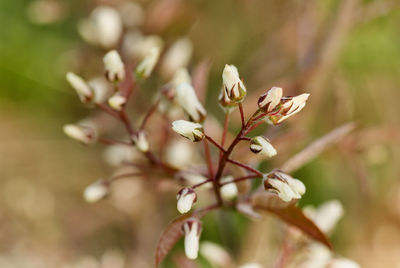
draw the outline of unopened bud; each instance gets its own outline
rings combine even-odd
[[[191,41],[187,38],[181,38],[174,42],[170,48],[166,52],[160,69],[162,74],[167,78],[174,74],[177,70],[181,68],[186,67],[189,62],[192,53],[193,47]]]
[[[76,140],[84,144],[91,144],[95,142],[96,140],[96,135],[97,137],[95,130],[89,127],[79,125],[71,124],[66,124],[68,125],[64,125],[63,130],[65,134],[71,138]]]
[[[66,76],[67,80],[73,88],[74,88],[80,99],[83,103],[88,103],[93,99],[93,95],[94,95],[92,90],[86,82],[79,76],[71,72],[68,72]]]
[[[337,200],[332,200],[327,202],[326,202],[321,205],[316,209],[312,207],[308,206],[304,208],[304,213],[311,219],[315,222],[315,223],[323,232],[328,233],[333,230],[333,229],[342,216],[344,212],[342,204]]]
[[[176,197],[177,199],[177,210],[182,214],[189,212],[191,210],[192,206],[196,201],[197,200],[197,196],[193,189],[189,188],[182,188],[178,193]]]
[[[172,122],[172,128],[175,132],[188,139],[194,142],[196,142],[202,140],[205,136],[204,132],[203,127],[201,124],[188,121],[184,120],[177,120]]]
[[[122,81],[125,77],[125,73],[124,64],[122,61],[120,56],[116,50],[111,50],[113,51],[110,51],[104,56],[103,61],[105,68],[105,75],[107,79],[111,82],[115,82]]]
[[[258,103],[259,108],[268,113],[274,110],[280,102],[282,97],[282,88],[278,87],[272,87],[268,92],[264,94],[259,98]]]
[[[246,89],[242,81],[239,76],[238,70],[237,69],[234,65],[230,65],[226,64],[222,74],[224,90],[225,88],[227,95],[231,101],[238,102],[242,102],[246,94]]]
[[[150,50],[143,60],[139,63],[136,69],[136,75],[140,78],[148,78],[152,72],[158,61],[161,52],[159,47],[154,47],[150,49]]]
[[[136,145],[139,151],[143,152],[147,152],[149,149],[149,144],[148,142],[146,133],[142,131],[140,131],[137,135],[133,135],[132,138],[132,139]]]
[[[105,197],[106,197],[109,192],[109,188],[107,184],[103,180],[99,180],[88,186],[84,191],[84,198],[86,202],[90,203],[94,203],[99,201]]]
[[[234,182],[223,185],[220,189],[221,195],[223,198],[228,200],[236,197],[238,193],[238,189],[235,183]],[[227,176],[220,179],[221,183],[224,183],[232,181],[234,179],[233,176]]]
[[[206,111],[200,102],[197,97],[194,89],[191,85],[187,83],[183,83],[183,84],[178,85],[176,89],[176,94],[175,98],[176,102],[180,105],[189,116],[192,121],[198,122],[204,120],[204,119],[206,115]]]
[[[306,103],[307,100],[310,94],[306,93],[293,97],[284,97],[281,99],[279,111],[275,114],[267,117],[268,122],[270,122],[275,125],[280,123],[291,116],[299,112],[305,107]]]
[[[212,242],[207,241],[200,243],[200,252],[203,257],[211,264],[212,264],[212,267],[232,267],[233,262],[231,257],[229,253],[223,248],[219,245]]]
[[[117,111],[121,111],[125,105],[127,101],[127,99],[126,97],[121,95],[121,94],[117,92],[118,93],[116,93],[108,99],[108,103],[111,108]]]
[[[264,185],[265,189],[274,192],[278,194],[279,198],[286,202],[288,202],[294,199],[300,199],[303,194],[305,193],[306,189],[304,185],[300,180],[292,178],[292,177],[282,172],[278,171],[275,171],[268,174],[264,180]]]
[[[201,225],[198,219],[192,218],[184,222],[183,226],[184,236],[185,234],[184,243],[185,253],[188,259],[196,259],[198,255],[199,247],[199,242],[201,231]]]
[[[93,91],[94,95],[93,102],[96,103],[102,103],[106,101],[110,96],[113,92],[109,85],[108,81],[103,77],[97,77],[88,81],[88,84]]]
[[[252,138],[250,142],[250,150],[254,153],[266,156],[267,157],[271,157],[276,155],[278,153],[277,152],[273,146],[272,146],[268,140],[261,136],[257,136],[253,138]]]

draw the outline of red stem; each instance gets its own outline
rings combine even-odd
[[[214,181],[212,179],[208,179],[206,180],[205,180],[202,182],[192,186],[191,188],[194,189],[203,185],[209,182],[210,182]]]
[[[207,139],[203,139],[205,155],[207,162],[209,174],[209,179],[212,179],[214,176],[212,161],[210,153],[208,144]]]
[[[209,136],[207,135],[205,135],[206,139],[209,141],[215,146],[223,153],[225,153],[226,152],[224,148],[220,145],[213,139]]]
[[[245,124],[244,115],[242,103],[239,103],[239,109],[241,118],[242,128],[243,129],[245,128]]]
[[[229,118],[229,113],[228,111],[225,115],[224,124],[223,133],[221,139],[221,146],[223,149],[225,142],[227,133]],[[223,151],[221,151],[220,154],[220,158],[222,157]]]
[[[235,160],[231,159],[227,159],[227,162],[229,162],[243,168],[256,174],[261,177],[263,176],[263,173],[262,173],[255,169],[245,164]]]
[[[222,183],[219,185],[221,186],[232,183],[235,183],[241,181],[250,179],[259,178],[259,176],[257,175],[247,175],[249,176],[245,176],[233,179],[233,180]]]
[[[140,126],[139,130],[143,130],[150,117],[153,115],[159,104],[160,100],[159,98],[150,108],[143,119],[143,120]]]
[[[120,144],[130,146],[132,145],[132,143],[123,141],[117,140],[101,137],[99,138],[99,142],[104,143],[102,144],[109,145]]]

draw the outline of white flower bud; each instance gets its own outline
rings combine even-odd
[[[192,80],[190,75],[187,69],[185,68],[179,68],[175,73],[173,77],[169,83],[170,84],[172,88],[176,89],[180,84],[185,84],[183,83],[190,84],[191,84]]]
[[[201,124],[188,121],[184,120],[177,120],[172,122],[172,128],[175,132],[188,139],[194,142],[196,142],[201,140],[205,137],[203,129],[203,127]]]
[[[275,125],[280,123],[291,116],[299,112],[305,107],[306,103],[307,100],[310,94],[306,93],[293,97],[283,97],[281,100],[279,111],[275,114],[267,117],[268,122],[270,122]]]
[[[197,196],[193,189],[189,188],[182,188],[178,193],[176,197],[177,199],[177,210],[182,214],[186,213],[190,211],[193,205],[196,201],[197,200]]]
[[[236,185],[236,183],[230,183],[224,185],[220,188],[220,192],[222,197],[227,200],[232,199],[236,197],[238,193],[238,189]],[[220,182],[223,183],[231,181],[234,179],[233,176],[227,176],[222,178],[221,178]]]
[[[121,81],[125,78],[125,71],[124,64],[122,61],[120,56],[116,50],[111,50],[113,51],[109,51],[103,58],[103,61],[105,69],[105,73],[106,77],[110,82],[114,82]]]
[[[197,122],[201,121],[205,118],[206,114],[206,111],[200,102],[197,97],[194,89],[191,85],[187,83],[184,83],[177,86],[176,91],[175,101],[180,105],[193,121]]]
[[[344,258],[335,258],[329,263],[328,267],[331,268],[361,268],[361,266],[355,262],[351,260]]]
[[[138,135],[134,135],[133,134],[132,139],[136,145],[137,149],[142,152],[147,152],[149,149],[149,144],[145,132],[142,131],[137,134]]]
[[[106,48],[114,47],[118,42],[121,36],[123,29],[122,21],[117,11],[111,7],[105,6],[99,6],[94,9],[90,16],[90,18],[79,23],[78,30],[82,37],[88,42],[95,45],[99,45]]]
[[[193,47],[191,41],[187,38],[181,38],[174,42],[170,48],[167,51],[164,56],[163,62],[162,62],[160,70],[164,77],[167,78],[174,74],[177,70],[181,68],[186,67],[189,62],[192,53]]]
[[[272,87],[268,92],[264,94],[259,98],[258,103],[259,108],[268,113],[269,112],[273,111],[280,102],[282,97],[282,88],[278,87]]]
[[[68,81],[73,88],[74,88],[80,99],[83,103],[88,103],[93,99],[93,95],[94,95],[92,90],[86,82],[79,76],[71,72],[68,72],[66,76],[67,81]]]
[[[170,144],[167,149],[166,152],[165,160],[171,165],[179,169],[183,169],[192,163],[193,159],[194,153],[193,147],[189,141],[183,139],[179,139]]]
[[[136,69],[136,73],[138,77],[142,78],[148,78],[152,72],[158,61],[161,52],[159,48],[158,47],[154,47],[150,49],[150,50],[143,60],[139,63]]]
[[[305,193],[306,189],[303,183],[299,180],[295,179],[288,175],[284,173],[279,171],[275,171],[267,175],[264,181],[264,185],[265,189],[277,193],[278,195],[283,201],[288,202],[294,199],[300,199],[303,194]]]
[[[239,76],[239,74],[237,69],[234,65],[230,65],[226,64],[222,75],[224,88],[226,91],[227,95],[231,101],[237,102],[241,102],[244,98],[246,94],[246,89],[244,85]]]
[[[72,124],[68,124],[63,126],[63,130],[65,134],[71,138],[76,140],[84,144],[91,144],[95,142],[96,140],[96,135],[97,137],[95,130],[89,127],[78,125]]]
[[[90,203],[94,203],[104,198],[109,192],[109,188],[107,184],[102,180],[99,180],[88,186],[84,191],[84,198],[86,202]]]
[[[121,94],[117,92],[118,93],[116,93],[108,99],[108,103],[111,108],[117,111],[121,111],[125,105],[127,101],[127,99],[126,97],[121,95]]]
[[[110,87],[108,82],[107,81],[104,77],[97,77],[88,81],[88,84],[93,91],[94,95],[93,102],[96,103],[103,103],[109,98],[113,91]]]
[[[130,146],[128,146],[124,144],[116,144],[108,146],[107,146],[105,151],[103,155],[105,160],[109,165],[114,166],[118,166],[125,162],[131,162],[135,160],[140,160],[141,156],[141,154],[136,150]]]
[[[244,264],[238,267],[239,268],[262,268],[264,267],[260,264],[256,263],[246,263],[248,264]]]
[[[201,231],[201,227],[200,222],[196,219],[192,219],[194,220],[189,220],[183,224],[183,229],[185,237],[184,239],[184,243],[185,253],[188,259],[196,259],[198,255],[199,247],[199,242]]]
[[[277,152],[274,147],[270,144],[268,140],[261,136],[257,136],[253,138],[252,138],[250,142],[250,150],[254,153],[266,156],[267,157],[271,157],[276,155],[278,153]]]
[[[232,267],[232,259],[229,253],[223,248],[220,245],[207,241],[200,243],[200,253],[211,265],[212,263],[212,267]]]
[[[304,211],[307,216],[315,222],[315,223],[323,232],[328,233],[332,230],[343,215],[344,212],[342,204],[337,200],[332,200],[327,202],[326,202],[321,205],[316,209],[309,207],[304,208]]]

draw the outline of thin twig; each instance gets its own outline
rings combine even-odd
[[[210,153],[208,144],[207,139],[203,139],[205,155],[208,167],[209,174],[209,178],[212,179],[214,176],[212,161]]]
[[[213,181],[213,179],[208,179],[206,180],[205,180],[202,182],[194,185],[190,188],[194,189],[201,186],[205,184]]]
[[[241,118],[242,128],[243,129],[245,128],[245,124],[244,115],[243,107],[242,103],[239,103],[239,109]]]
[[[123,145],[131,146],[132,144],[131,142],[127,142],[118,140],[111,139],[103,137],[101,137],[97,140],[100,142],[106,145],[122,144]]]
[[[225,142],[228,128],[229,118],[229,112],[226,112],[225,114],[224,125],[223,132],[221,138],[221,146],[223,149]],[[222,157],[223,151],[221,151],[219,157],[220,155],[220,159]]]
[[[215,146],[223,153],[225,153],[226,152],[224,148],[220,145],[213,139],[209,136],[207,135],[205,135],[205,138],[209,141]]]
[[[304,149],[289,159],[282,165],[280,169],[288,173],[290,173],[298,169],[304,165],[309,162],[317,156],[328,147],[332,145],[341,139],[354,129],[357,125],[353,122],[350,122],[339,127],[330,132],[312,143]]]
[[[142,123],[141,124],[139,130],[143,130],[150,117],[153,115],[159,104],[160,100],[159,98],[150,108],[143,119]]]
[[[227,162],[229,162],[243,168],[256,174],[259,176],[263,176],[263,173],[262,173],[255,169],[245,164],[235,160],[231,159],[230,160],[228,157]]]
[[[261,177],[257,175],[248,175],[246,176],[245,176],[233,179],[233,180],[221,183],[220,186],[226,185],[227,184],[234,183],[245,180],[259,178]]]

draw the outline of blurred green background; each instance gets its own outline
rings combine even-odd
[[[400,190],[399,175],[400,107],[397,102],[400,98],[400,9],[397,2],[388,0],[362,1],[353,0],[289,1],[236,0],[206,1],[178,1],[178,10],[171,21],[161,27],[145,21],[143,32],[158,34],[169,42],[182,35],[188,35],[194,44],[193,66],[206,57],[212,61],[206,101],[208,111],[221,121],[223,115],[216,101],[221,83],[221,72],[225,63],[232,63],[238,66],[253,99],[273,85],[283,86],[287,93],[310,92],[312,96],[303,114],[283,128],[297,136],[284,149],[285,154],[275,162],[280,163],[312,141],[345,122],[354,121],[359,125],[356,132],[295,173],[307,185],[307,192],[300,204],[317,204],[330,199],[340,199],[347,213],[332,237],[338,253],[355,260],[365,267],[400,267]],[[0,267],[96,267],[101,260],[104,267],[117,267],[119,260],[126,259],[126,267],[151,267],[155,244],[162,229],[175,215],[173,195],[166,200],[171,203],[171,208],[159,213],[160,203],[142,183],[135,181],[125,186],[134,189],[130,202],[149,202],[148,212],[139,204],[133,205],[132,212],[121,210],[109,199],[94,205],[86,204],[80,195],[87,184],[112,172],[102,159],[103,146],[86,148],[66,139],[61,130],[63,125],[80,119],[90,112],[82,106],[65,80],[65,73],[69,71],[91,75],[102,71],[102,56],[106,50],[86,45],[78,34],[76,24],[98,4],[117,6],[122,1],[58,1],[63,10],[53,23],[37,23],[30,14],[29,8],[33,1],[0,1],[0,173]],[[270,236],[259,230],[274,228],[280,230],[275,220],[268,218],[260,223],[252,224],[243,217],[228,212],[206,217],[203,238],[220,243],[234,252],[239,263],[253,260],[263,260],[267,255],[259,237]],[[166,0],[138,1],[146,12]],[[150,96],[162,82],[156,79],[145,85]],[[199,267],[210,267],[203,258]],[[174,267],[170,258],[164,267]],[[182,251],[181,242],[175,249],[176,253]],[[247,248],[254,243],[258,249]]]

